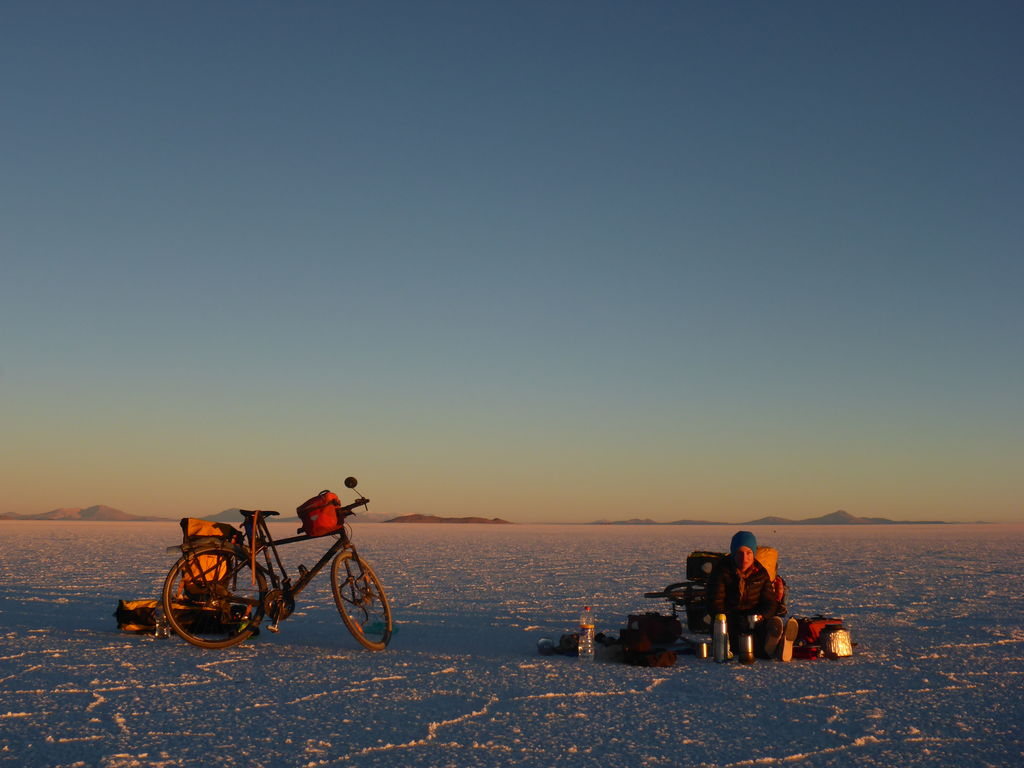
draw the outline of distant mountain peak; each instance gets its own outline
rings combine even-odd
[[[167,521],[169,518],[134,515],[107,505],[98,504],[87,507],[67,507],[57,508],[43,513],[22,515],[14,513],[2,515],[0,519],[13,520],[75,521]]]
[[[444,517],[435,515],[409,514],[392,518],[384,522],[393,523],[405,523],[420,524],[427,523],[462,524],[511,524],[508,520],[497,518],[471,517]]]
[[[603,520],[592,522],[591,525],[657,525],[662,524],[650,518],[634,518],[629,520],[615,521]]]
[[[798,522],[788,518],[777,516],[769,516],[742,523],[744,525],[787,525]]]
[[[798,522],[804,524],[867,524],[869,521],[851,514],[843,510],[838,510],[832,513],[817,517],[805,519]],[[884,519],[877,518],[878,522]],[[886,520],[883,522],[892,522]]]

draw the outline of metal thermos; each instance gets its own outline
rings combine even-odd
[[[753,634],[745,633],[740,635],[738,639],[739,647],[738,653],[740,662],[744,664],[753,664],[755,659],[754,653]]]
[[[714,618],[712,642],[713,648],[713,657],[716,662],[727,662],[729,659],[729,647],[727,625],[725,614],[719,614]]]

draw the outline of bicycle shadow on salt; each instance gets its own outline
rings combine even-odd
[[[532,628],[528,631],[504,620],[476,612],[459,614],[418,610],[403,617],[400,606],[395,613],[393,634],[386,653],[412,653],[447,657],[472,656],[482,658],[504,659],[536,655],[536,640],[540,635],[552,636],[557,641],[558,635]],[[70,594],[59,589],[14,587],[0,587],[0,621],[7,630],[16,632],[43,631],[65,634],[95,632],[98,637],[137,637],[118,630],[114,613],[119,599],[136,599],[137,595]],[[259,635],[246,641],[245,645],[305,647],[332,650],[362,652],[362,647],[350,634],[332,603],[322,606],[300,606],[292,616],[281,622],[279,634],[268,631],[269,620],[265,619]]]
[[[398,611],[394,615],[394,629],[386,653],[412,653],[445,657],[470,656],[506,660],[513,657],[522,658],[536,655],[536,640],[544,633],[534,628],[526,629],[489,616],[474,614],[454,615],[419,611],[411,616],[403,617]],[[325,608],[312,608],[297,613],[281,625],[281,633],[271,636],[288,645],[309,646],[324,648],[361,648],[348,633],[336,611]],[[263,642],[268,634],[264,628],[256,642]],[[557,643],[559,633],[553,636]]]

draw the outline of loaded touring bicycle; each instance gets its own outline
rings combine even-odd
[[[330,563],[331,590],[342,621],[358,642],[371,651],[384,650],[392,634],[392,614],[385,591],[370,565],[361,558],[352,542],[346,518],[370,501],[362,496],[344,506],[335,494],[325,491],[297,508],[303,525],[298,536],[274,540],[266,520],[280,513],[274,511],[242,510],[244,534],[229,524],[187,518],[182,520],[184,543],[167,551],[182,553],[168,573],[163,585],[162,606],[170,628],[187,642],[205,648],[223,648],[235,645],[259,633],[262,623],[269,619],[267,629],[276,633],[280,621],[289,617],[295,609],[295,598]],[[311,569],[299,564],[296,580],[287,573],[278,551],[279,546],[330,536],[334,543]],[[354,490],[358,481],[348,476],[344,486]]]

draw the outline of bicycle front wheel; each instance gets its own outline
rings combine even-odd
[[[200,647],[213,649],[229,647],[242,642],[256,633],[264,612],[264,596],[266,592],[266,579],[258,568],[254,579],[249,558],[243,550],[221,546],[212,547],[186,552],[172,567],[165,580],[162,595],[164,613],[172,630],[189,643]]]
[[[358,642],[368,649],[374,651],[384,650],[390,639],[392,631],[392,614],[385,591],[369,564],[350,551],[343,551],[332,561],[331,582],[334,598],[343,622]]]

